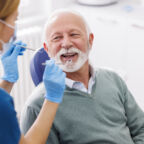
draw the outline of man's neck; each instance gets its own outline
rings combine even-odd
[[[71,72],[66,73],[67,78],[72,79],[72,80],[81,82],[86,86],[84,87],[88,88],[88,84],[90,77],[90,70],[89,66],[88,61],[87,61],[80,70],[79,70],[75,72],[69,73]]]

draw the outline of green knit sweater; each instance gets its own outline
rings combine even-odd
[[[48,139],[47,144],[144,144],[144,113],[139,107],[131,94],[127,88],[123,80],[116,74],[110,71],[103,70],[99,70],[96,74],[96,81],[92,89],[92,93],[90,94],[73,89],[67,87],[65,91],[63,101],[60,105],[55,118],[50,134]],[[40,100],[42,96],[40,96],[33,100],[30,101],[25,109],[22,122],[23,131],[26,132],[24,129],[28,129],[29,127],[27,123],[31,123],[32,124],[39,112],[42,104],[42,100]]]

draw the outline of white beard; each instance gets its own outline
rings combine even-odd
[[[89,51],[88,49],[86,53],[85,53],[81,51],[76,48],[73,47],[68,49],[63,48],[58,52],[54,58],[54,59],[56,63],[60,63],[59,66],[63,71],[68,72],[73,72],[77,71],[84,65],[88,58],[89,52]],[[62,62],[60,57],[61,57],[62,54],[66,54],[68,53],[76,53],[78,54],[78,58],[76,62],[74,62],[71,60],[69,60],[64,63]]]

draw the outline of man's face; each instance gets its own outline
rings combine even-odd
[[[48,52],[49,56],[53,58],[58,62],[66,65],[63,67],[62,68],[64,71],[71,72],[75,71],[79,69],[80,65],[83,65],[86,61],[88,56],[88,52],[90,48],[89,45],[89,41],[85,26],[84,22],[83,21],[80,17],[73,14],[63,14],[53,17],[51,24],[48,27],[46,31],[47,45]],[[66,69],[68,68],[69,70]]]

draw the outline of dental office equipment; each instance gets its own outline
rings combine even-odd
[[[21,46],[21,47],[32,51],[36,51],[36,49],[28,48],[30,47]],[[17,45],[16,43],[15,45]]]
[[[37,50],[30,48],[26,47],[22,47],[24,48],[32,51],[36,51]]]
[[[67,60],[65,64],[61,63],[54,63],[60,65],[64,65],[72,62],[72,60],[68,60],[68,62]],[[42,63],[42,65],[46,65],[46,61],[45,63]]]
[[[47,65],[46,64],[46,62],[42,63],[43,66]],[[62,65],[62,63],[56,63],[54,64]]]

